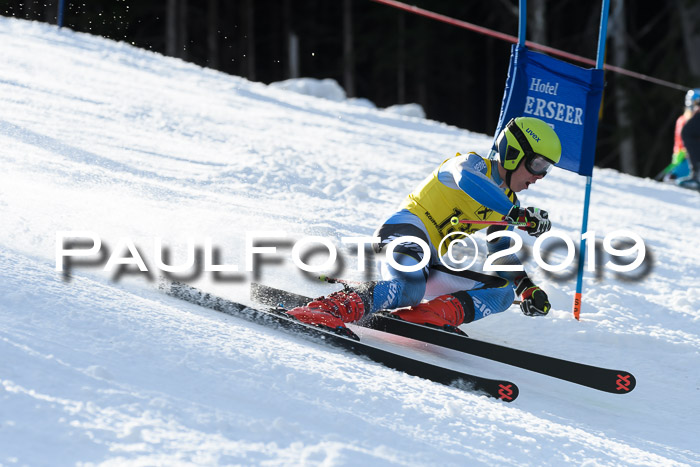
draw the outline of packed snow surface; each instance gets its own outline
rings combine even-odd
[[[346,353],[168,297],[158,290],[157,239],[171,252],[170,265],[186,262],[188,237],[202,246],[208,237],[219,254],[217,264],[239,267],[222,281],[209,272],[190,278],[194,286],[249,304],[249,282],[258,281],[316,297],[335,288],[312,280],[292,263],[292,244],[311,235],[330,240],[345,260],[345,268],[334,272],[351,279],[376,276],[376,271],[358,272],[353,248],[340,243],[343,237],[369,236],[416,185],[445,158],[472,150],[485,155],[493,137],[364,105],[310,96],[220,73],[118,43],[37,23],[0,18],[0,304],[0,464],[7,465],[226,465],[700,465],[700,403],[699,194],[609,170],[594,170],[589,228],[599,241],[620,228],[640,234],[648,250],[642,273],[617,274],[602,265],[585,275],[582,320],[570,315],[576,277],[552,278],[528,259],[530,273],[549,294],[554,308],[547,318],[527,318],[515,307],[462,328],[478,339],[635,373],[637,389],[626,395],[604,393],[490,361],[398,339],[395,345],[421,358],[472,373],[517,382],[522,395],[512,404],[409,376]],[[585,179],[557,169],[521,195],[521,203],[548,209],[556,232],[578,243]],[[57,231],[91,232],[101,240],[103,259],[83,258],[66,275],[56,270]],[[246,239],[262,233],[286,236],[268,240],[278,247],[247,272]],[[141,274],[134,264],[120,269],[118,260],[129,259],[130,241],[150,269]],[[559,249],[549,259],[554,263],[566,257]],[[112,272],[102,270],[112,254]],[[598,246],[603,263],[611,258]],[[323,263],[323,251],[312,259]]]

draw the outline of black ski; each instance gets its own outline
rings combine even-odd
[[[378,312],[359,324],[363,326],[463,352],[546,375],[602,391],[615,394],[627,394],[636,387],[636,379],[632,374],[626,371],[605,368],[561,359],[474,339],[467,336],[433,327],[410,323],[394,317],[387,312]],[[262,303],[278,303],[289,308],[307,303],[310,298],[260,284],[251,284],[251,298]]]
[[[197,305],[251,321],[257,323],[292,331],[315,342],[331,345],[368,358],[387,367],[442,384],[473,392],[478,392],[508,402],[514,401],[519,393],[518,387],[510,381],[489,379],[434,365],[381,349],[344,335],[337,334],[327,328],[320,328],[302,323],[285,313],[283,309],[257,309],[209,294],[187,284],[176,282],[169,282],[161,284],[161,289],[169,295]]]

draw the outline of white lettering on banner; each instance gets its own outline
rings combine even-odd
[[[583,108],[564,104],[554,101],[550,101],[540,98],[536,98],[531,96],[527,96],[524,114],[532,115],[536,117],[540,117],[577,125],[583,125],[582,117],[583,115]]]
[[[559,83],[557,81],[553,86],[550,82],[542,83],[542,80],[539,78],[532,78],[531,83],[529,90],[531,91],[544,93],[552,95],[557,95],[558,87]]]

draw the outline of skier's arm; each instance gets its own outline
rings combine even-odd
[[[487,242],[488,251],[490,255],[508,248],[511,246],[511,242],[510,238],[506,236],[502,236],[491,241]],[[516,254],[510,254],[497,259],[492,263],[495,265],[523,265]],[[527,276],[527,275],[524,271],[496,271],[497,275],[506,279],[512,283],[521,276]],[[504,230],[513,231],[515,227],[509,226],[495,226],[490,226],[487,230],[487,235],[499,231]]]
[[[529,316],[542,316],[547,315],[551,307],[547,294],[530,280],[526,272],[524,271],[497,271],[498,275],[509,280],[513,285],[517,295],[521,297],[521,302],[520,306],[523,313]],[[511,242],[509,237],[504,236],[487,243],[489,254],[504,250],[509,247]],[[499,258],[492,263],[495,265],[521,265],[519,258],[514,253],[506,256]],[[489,234],[499,230],[513,230],[512,226],[505,227],[501,226],[490,226],[488,230]]]
[[[458,162],[456,160],[448,168],[458,188],[462,190],[474,200],[486,207],[504,215],[508,213],[513,206],[513,204],[501,189],[491,179],[486,176],[487,170],[486,164],[489,163],[481,157],[475,154],[469,154]]]
[[[536,237],[549,230],[551,225],[546,212],[535,208],[520,209],[519,203],[513,204],[502,189],[491,179],[486,175],[489,162],[476,154],[469,154],[464,157],[455,158],[443,165],[439,174],[441,182],[456,189],[460,189],[478,203],[496,212],[504,215],[506,220],[530,223],[531,227],[523,228],[528,234]]]

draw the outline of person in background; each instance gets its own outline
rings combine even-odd
[[[657,180],[663,177],[663,181],[675,183],[676,179],[687,177],[690,172],[689,163],[687,157],[687,152],[682,139],[681,134],[682,130],[686,123],[693,113],[692,103],[694,95],[700,95],[697,89],[688,91],[685,98],[685,108],[683,113],[677,118],[674,133],[674,140],[672,156],[672,162],[657,176]]]
[[[687,158],[689,165],[689,173],[684,177],[679,177],[676,181],[679,186],[692,189],[700,190],[700,88],[689,90],[686,96],[686,107],[690,109],[689,116],[681,130],[681,138],[687,154]]]

